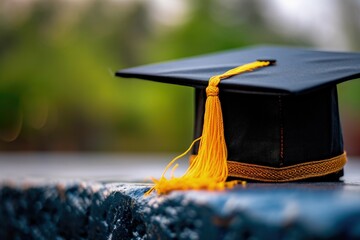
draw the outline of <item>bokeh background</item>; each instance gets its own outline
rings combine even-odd
[[[360,1],[356,0],[240,0],[47,0],[0,0],[0,151],[88,151],[121,152],[172,152],[183,151],[192,140],[194,112],[194,96],[191,88],[130,79],[114,78],[114,72],[118,69],[217,51],[259,44],[271,44],[313,47],[320,49],[343,51],[360,51]],[[360,81],[353,81],[339,85],[340,103],[346,149],[350,155],[360,155]]]

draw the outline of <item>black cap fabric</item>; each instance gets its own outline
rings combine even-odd
[[[268,47],[254,47],[211,54],[179,60],[163,63],[149,65],[127,69],[116,72],[117,76],[132,78],[138,78],[173,84],[186,85],[196,87],[206,87],[208,83],[209,78],[215,75],[221,74],[232,68],[261,59],[271,59],[276,60],[276,65],[252,72],[244,73],[230,78],[223,81],[219,84],[220,89],[225,90],[263,94],[297,94],[306,92],[329,86],[349,80],[360,77],[360,53],[318,51],[306,49],[285,47]]]
[[[223,137],[213,138],[208,151],[213,150],[212,143],[218,144],[220,139],[225,139],[228,176],[238,178],[269,182],[284,182],[323,177],[328,180],[338,179],[346,162],[339,114],[336,84],[360,77],[360,53],[329,52],[287,47],[254,47],[229,51],[180,60],[126,69],[117,72],[116,76],[144,79],[167,83],[192,86],[196,88],[195,95],[196,105],[194,138],[203,141],[208,132],[221,132],[217,129],[223,129]],[[208,85],[213,88],[212,84],[218,77],[250,64],[258,66],[226,77],[216,84],[216,97],[205,89]],[[200,143],[196,144],[192,152],[196,159],[205,151],[200,147],[209,145]],[[218,114],[216,104],[218,97],[221,110]],[[219,121],[223,126],[218,127]]]

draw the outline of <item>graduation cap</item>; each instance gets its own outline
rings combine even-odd
[[[196,108],[195,119],[195,139],[188,151],[171,161],[160,179],[154,179],[155,185],[148,193],[154,190],[161,194],[177,189],[222,189],[234,186],[238,181],[225,181],[229,178],[267,182],[285,182],[309,179],[326,180],[338,180],[343,174],[343,168],[346,162],[339,116],[337,91],[336,84],[360,77],[360,53],[318,51],[307,49],[264,46],[223,52],[169,62],[143,66],[117,71],[116,76],[143,79],[195,87]],[[183,176],[166,178],[164,174],[171,167],[176,168],[175,161],[190,151],[192,152],[189,168]]]

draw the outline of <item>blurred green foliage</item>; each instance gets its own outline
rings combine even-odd
[[[248,0],[240,18],[239,8],[227,9],[219,5],[219,1],[207,1],[195,0],[190,3],[191,11],[181,24],[173,25],[163,25],[151,18],[149,4],[145,1],[125,1],[118,3],[110,1],[90,1],[86,4],[76,4],[59,0],[39,0],[25,8],[13,5],[10,14],[0,14],[0,150],[77,150],[116,151],[182,151],[192,140],[194,106],[193,89],[144,81],[119,79],[114,77],[114,70],[132,66],[250,45],[267,43],[284,44],[307,44],[300,39],[283,39],[266,26],[261,16],[257,12],[256,3]],[[11,1],[0,0],[2,6],[11,5]]]

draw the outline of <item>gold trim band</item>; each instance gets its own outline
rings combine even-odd
[[[235,161],[228,161],[228,169],[229,173],[228,176],[265,182],[284,182],[293,181],[315,177],[323,176],[340,171],[344,166],[347,162],[346,153],[344,153],[338,156],[328,159],[321,160],[308,162],[285,167],[277,168],[237,162]],[[192,160],[195,155],[191,157],[191,161]]]

